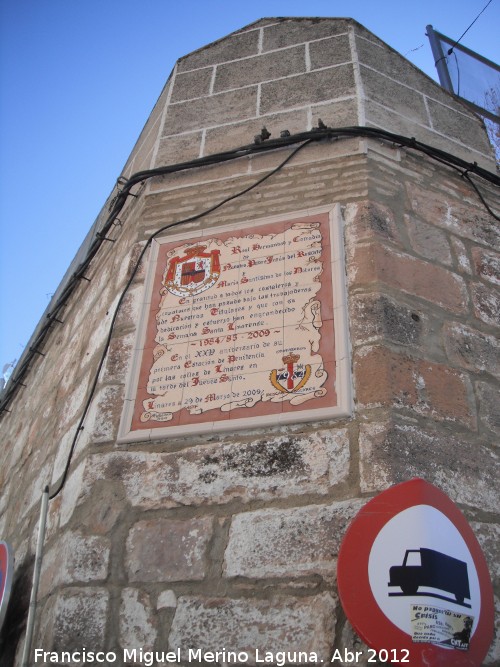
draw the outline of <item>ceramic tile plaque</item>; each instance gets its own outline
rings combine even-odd
[[[350,403],[346,340],[346,325],[339,209],[282,219],[269,219],[207,230],[196,234],[164,237],[153,242],[142,316],[120,431],[120,440],[142,440],[182,432],[203,432],[326,418],[348,414]]]

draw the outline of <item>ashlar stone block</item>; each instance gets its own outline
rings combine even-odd
[[[443,336],[446,352],[450,361],[472,372],[485,372],[500,378],[500,343],[497,337],[489,335],[457,322],[445,323],[443,330]]]
[[[405,183],[412,211],[430,224],[447,229],[464,239],[470,239],[491,247],[497,247],[500,242],[500,228],[492,223],[492,219],[486,210],[478,207],[476,196],[471,188],[469,198],[465,194],[460,200],[453,197],[444,196],[443,192],[435,188],[439,186],[439,180],[434,184],[430,183],[423,186],[409,180]]]
[[[44,615],[42,622],[41,636],[37,646],[43,646],[44,650],[59,652],[68,651],[85,647],[104,647],[109,607],[109,595],[106,590],[99,588],[67,588],[57,594],[57,598],[51,606],[50,612]]]
[[[247,145],[253,142],[255,135],[260,134],[264,125],[271,134],[272,139],[279,138],[281,130],[287,130],[292,134],[307,131],[307,111],[304,109],[296,111],[273,114],[245,121],[207,130],[203,152],[207,155],[228,150]]]
[[[211,516],[193,519],[179,520],[161,518],[139,521],[131,528],[127,541],[126,567],[130,581],[157,582],[190,581],[203,580],[207,568],[206,553],[208,543],[212,535],[212,521]]]
[[[55,587],[61,584],[80,583],[87,583],[105,580],[107,576],[110,551],[110,544],[107,538],[99,536],[87,536],[74,532],[68,532],[49,549],[44,557],[39,592],[42,598]]]
[[[486,559],[492,580],[500,579],[500,563],[498,556],[500,545],[500,525],[496,524],[491,524],[480,522],[472,522],[471,525],[480,544]]]
[[[368,39],[357,34],[356,39],[356,50],[359,62],[379,72],[387,75],[405,85],[435,99],[450,103],[450,96],[443,88],[429,78],[422,75],[421,71],[401,55],[380,42],[373,42],[373,35],[367,35]]]
[[[354,367],[354,378],[357,397],[360,406],[368,408],[387,406],[411,410],[416,414],[432,418],[444,422],[459,423],[470,428],[475,428],[476,422],[475,407],[472,403],[472,388],[467,376],[443,364],[431,363],[400,354],[381,346],[361,348],[355,356]]]
[[[298,75],[295,79],[290,78],[262,84],[260,113],[265,114],[316,103],[324,102],[353,94],[355,85],[353,68],[351,64],[347,64]]]
[[[424,324],[421,316],[416,310],[397,302],[384,294],[364,294],[351,297],[350,304],[351,338],[353,345],[370,343],[375,341],[384,339],[397,344],[414,347],[418,347],[422,344]]]
[[[494,635],[493,640],[486,658],[484,663],[485,667],[495,667],[499,664],[500,660],[500,630],[497,625],[494,630]],[[494,599],[495,605],[495,614],[497,619],[500,618],[500,600],[496,595]]]
[[[123,407],[123,386],[117,386],[107,385],[98,390],[92,402],[85,425],[86,429],[84,439],[94,442],[102,442],[111,441],[115,439],[121,414]]]
[[[396,222],[394,211],[380,202],[370,201],[349,204],[345,207],[344,216],[346,227],[346,241],[348,246],[351,250],[363,240],[382,239],[399,245],[401,240],[399,231]]]
[[[450,244],[444,231],[435,226],[423,222],[412,216],[405,216],[408,229],[413,249],[419,254],[427,259],[436,261],[440,263],[448,266],[452,264],[452,256]]]
[[[484,280],[495,285],[500,285],[500,255],[496,253],[477,247],[478,248],[473,248],[472,253],[475,271],[478,276]]]
[[[160,140],[158,152],[155,159],[155,165],[158,167],[198,159],[200,155],[202,136],[202,131],[196,131],[172,136],[162,137]]]
[[[170,105],[163,131],[163,136],[173,135],[197,130],[204,127],[213,127],[240,120],[255,117],[257,113],[257,86],[253,86],[233,91],[229,91],[206,97]]]
[[[417,258],[405,253],[397,252],[389,248],[374,244],[360,246],[354,252],[353,262],[357,269],[352,275],[353,286],[359,286],[379,280],[390,286],[412,295],[422,298],[452,312],[461,313],[466,312],[469,301],[466,286],[462,277],[445,268]]]
[[[209,66],[215,64],[234,60],[255,54],[258,50],[259,31],[255,30],[230,35],[193,52],[182,58],[178,62],[178,72],[183,72]]]
[[[154,614],[149,595],[145,592],[134,588],[126,588],[122,592],[119,617],[121,646],[125,649],[136,649],[140,647],[149,652],[153,649],[157,634],[155,623]]]
[[[349,26],[349,21],[336,19],[332,20],[324,19],[303,19],[295,20],[279,20],[273,25],[264,27],[263,51],[273,50],[281,48],[291,45],[324,38],[348,32]]]
[[[391,109],[394,106],[392,100],[397,100],[397,112],[407,118],[428,126],[428,118],[423,95],[417,91],[410,87],[402,85],[396,81],[361,64],[360,68],[361,78],[366,98],[374,101]]]
[[[175,77],[170,102],[177,102],[207,96],[209,93],[213,72],[212,66],[184,73],[178,73]]]
[[[355,632],[350,623],[346,620],[339,639],[339,649],[342,656],[346,655],[345,650],[355,655],[358,654],[358,658],[354,664],[358,667],[369,667],[370,654],[368,648]],[[342,663],[337,662],[337,664],[342,665]]]
[[[464,105],[463,113],[433,100],[429,98],[428,105],[432,121],[432,125],[437,132],[459,140],[463,143],[480,151],[487,155],[492,153],[492,149],[489,143],[485,129],[481,120],[466,110]]]
[[[134,333],[129,333],[128,335],[122,336],[117,336],[112,338],[106,357],[101,378],[103,383],[125,384],[129,362],[135,340]]]
[[[353,61],[348,34],[339,36],[335,36],[331,38],[313,42],[309,44],[310,61],[312,70]]]
[[[471,264],[468,253],[467,249],[463,241],[455,236],[451,236],[451,243],[454,253],[456,257],[457,267],[459,271],[469,275],[472,273]]]
[[[256,657],[262,663],[268,651],[273,650],[274,659],[267,664],[277,664],[276,655],[278,651],[283,652],[284,664],[298,662],[292,655],[302,651],[309,655],[314,651],[317,659],[307,660],[302,657],[302,663],[328,662],[335,635],[336,611],[336,601],[328,592],[309,597],[273,597],[267,600],[246,598],[242,599],[190,597],[180,597],[169,637],[169,644],[172,650],[180,647],[183,656],[188,656],[188,647],[195,647],[202,651],[245,651],[248,655],[247,665],[256,665]]]
[[[361,486],[362,492],[379,492],[394,484],[402,482],[414,477],[422,477],[443,490],[455,502],[495,513],[500,503],[500,493],[497,482],[500,472],[500,458],[495,451],[474,441],[452,436],[447,432],[424,429],[417,426],[385,422],[368,424],[361,426],[359,442]]]
[[[479,407],[479,418],[482,425],[495,434],[500,435],[500,407],[498,386],[491,383],[483,382],[478,382],[476,386],[476,392],[478,397]],[[492,441],[494,445],[498,446],[498,439],[493,437]]]
[[[93,455],[87,459],[77,506],[91,495],[94,484],[103,478],[118,480],[123,483],[127,500],[133,506],[145,509],[153,509],[185,505],[202,505],[208,502],[222,504],[236,498],[248,503],[251,499],[267,499],[312,493],[325,495],[334,486],[345,481],[349,473],[350,452],[347,429],[340,428],[335,430],[322,429],[308,433],[270,437],[257,437],[249,442],[229,442],[225,444],[200,445],[179,452],[165,453],[141,452],[117,452]],[[71,506],[76,507],[74,497]]]
[[[220,92],[266,81],[280,79],[291,75],[305,72],[306,66],[304,46],[298,46],[270,54],[265,54],[217,66],[214,88],[214,92]]]
[[[286,510],[268,509],[245,513],[234,516],[231,525],[228,544],[225,554],[225,573],[227,577],[241,576],[252,578],[259,578],[308,575],[313,574],[331,575],[335,573],[339,546],[348,524],[364,503],[360,500],[338,502],[330,505],[315,505]]]
[[[472,297],[474,313],[477,318],[490,325],[500,327],[500,291],[497,289],[490,288],[480,283],[474,283],[472,286]]]
[[[313,128],[318,126],[320,120],[330,127],[336,128],[354,126],[359,124],[358,109],[358,101],[354,96],[350,99],[344,99],[336,101],[321,103],[314,105],[311,110],[312,122],[311,124]]]

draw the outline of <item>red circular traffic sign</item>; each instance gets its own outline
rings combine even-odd
[[[9,545],[2,541],[0,544],[0,629],[2,628],[10,595],[12,579],[13,565],[13,558],[12,551]]]
[[[341,545],[338,562],[338,587],[342,605],[352,625],[364,642],[389,662],[406,662],[413,667],[478,667],[484,660],[493,636],[494,603],[492,587],[487,565],[480,546],[468,522],[455,504],[441,491],[422,479],[413,479],[386,490],[368,502],[361,510],[348,528]]]

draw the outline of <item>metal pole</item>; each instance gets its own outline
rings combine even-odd
[[[441,86],[452,93],[454,93],[453,86],[446,64],[446,56],[443,51],[441,43],[438,39],[432,25],[426,25],[426,33],[429,39]]]
[[[33,635],[36,607],[37,595],[43,554],[43,550],[49,495],[49,486],[46,486],[42,494],[40,512],[40,516],[36,552],[32,585],[25,640],[22,661],[22,667],[28,667],[28,663],[30,654]]]

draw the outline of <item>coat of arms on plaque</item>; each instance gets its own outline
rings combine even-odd
[[[217,281],[220,275],[220,251],[216,249],[206,253],[207,246],[199,245],[186,250],[183,257],[176,256],[170,259],[164,279],[164,285],[171,293],[177,296],[194,296],[213,286]]]
[[[282,393],[292,393],[298,391],[305,386],[311,375],[311,366],[308,364],[299,364],[300,355],[296,354],[289,354],[282,358],[284,368],[271,370],[270,378],[272,385]]]

